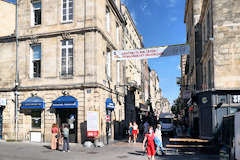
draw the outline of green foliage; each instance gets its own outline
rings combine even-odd
[[[182,110],[186,107],[187,103],[186,105],[186,101],[185,103],[184,100],[179,97],[175,100],[174,99],[174,103],[171,109],[172,113],[175,114],[176,117],[180,112]]]

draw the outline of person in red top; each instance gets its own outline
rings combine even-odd
[[[51,131],[52,133],[51,144],[51,148],[52,150],[56,150],[57,146],[57,136],[59,132],[59,127],[58,129],[57,124],[53,124],[52,127]]]
[[[143,149],[145,152],[145,144],[147,140],[147,155],[149,160],[155,160],[155,152],[156,154],[154,139],[155,136],[154,135],[153,127],[151,126],[149,126],[148,132],[146,135],[145,133],[145,137],[143,141]]]

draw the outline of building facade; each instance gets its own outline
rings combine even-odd
[[[126,60],[128,61],[124,61],[124,63],[126,67],[125,74],[125,84],[127,85],[127,89],[125,99],[125,113],[126,111],[125,118],[126,122],[135,121],[139,122],[139,115],[138,111],[140,107],[140,103],[144,103],[142,85],[141,80],[142,82],[142,66],[143,60]],[[133,20],[127,8],[123,3],[122,5],[122,12],[124,16],[126,21],[126,25],[124,29],[124,48],[125,50],[138,49],[143,48],[142,36],[138,33],[137,29]]]
[[[0,17],[2,20],[0,23],[1,26],[4,26],[0,28],[0,37],[12,35],[10,34],[14,34],[15,30],[15,12],[16,8],[14,4],[4,0],[0,0],[0,8],[1,12],[0,13]],[[7,15],[9,16],[6,16],[6,13],[12,13]]]
[[[70,124],[70,142],[84,142],[87,138],[87,117],[88,111],[95,111],[99,113],[99,137],[104,143],[106,138],[106,100],[109,99],[115,104],[115,108],[111,115],[110,132],[111,138],[121,136],[121,122],[125,119],[124,100],[124,89],[116,87],[119,84],[124,84],[123,73],[124,75],[124,63],[113,61],[111,57],[111,50],[123,49],[123,28],[126,23],[121,11],[121,4],[120,0],[100,0],[96,1],[92,0],[77,1],[73,0],[62,0],[42,1],[34,0],[32,1],[19,1],[18,8],[18,51],[16,56],[15,35],[0,38],[0,42],[2,66],[0,70],[0,74],[3,78],[0,82],[0,97],[6,99],[6,104],[3,108],[2,113],[2,138],[6,140],[16,139],[28,141],[33,136],[38,136],[39,141],[49,142],[51,138],[51,127],[53,123],[57,123],[60,127],[64,123]]]
[[[187,83],[191,87],[192,95],[191,100],[192,107],[190,112],[192,115],[192,125],[197,131],[196,135],[205,138],[213,138],[221,129],[223,117],[236,112],[240,109],[240,106],[238,101],[239,89],[239,76],[240,74],[238,69],[239,65],[239,36],[240,32],[239,23],[240,22],[239,15],[240,2],[232,0],[228,1],[226,0],[219,2],[212,0],[194,1],[196,0],[186,0],[185,20],[187,27],[187,33],[188,41],[191,45],[191,53],[189,57],[189,63],[187,62],[186,67],[188,70],[186,75],[189,80]]]

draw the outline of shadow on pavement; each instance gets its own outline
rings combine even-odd
[[[133,152],[128,152],[128,154],[135,155],[144,156],[145,154],[145,152],[141,151],[137,151]]]

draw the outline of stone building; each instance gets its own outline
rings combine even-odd
[[[143,75],[142,66],[143,60],[128,60],[124,62],[124,63],[126,67],[125,74],[125,84],[127,85],[127,89],[125,99],[125,118],[126,122],[133,121],[139,121],[139,117],[138,112],[140,105],[140,103],[144,103],[143,93],[142,86],[142,73]],[[143,48],[142,37],[138,32],[134,22],[127,8],[123,3],[122,5],[122,12],[124,16],[126,21],[126,25],[124,29],[124,49],[129,50],[134,49],[138,49]]]
[[[111,115],[111,122],[110,132],[112,138],[120,136],[122,133],[121,124],[125,117],[124,100],[124,89],[120,87],[115,87],[120,84],[124,84],[124,63],[111,60],[111,50],[123,49],[124,35],[123,31],[126,23],[121,11],[121,4],[120,0],[85,0],[81,1],[69,0],[64,0],[60,1],[56,0],[46,1],[33,0],[31,1],[19,1],[18,8],[18,52],[16,52],[16,35],[11,35],[4,37],[0,37],[0,55],[1,63],[0,74],[2,78],[0,80],[0,98],[6,98],[6,105],[3,110],[2,117],[3,131],[2,129],[3,140],[16,139],[28,141],[34,137],[36,141],[40,141],[49,142],[51,138],[51,127],[53,123],[57,123],[60,127],[63,123],[70,123],[70,142],[84,142],[87,137],[86,125],[87,115],[88,111],[97,111],[99,114],[99,137],[104,143],[106,135],[106,103],[110,101],[116,106]],[[141,47],[138,42],[138,47]]]
[[[187,42],[191,44],[191,53],[189,57],[189,62],[186,63],[186,76],[189,81],[188,84],[191,88],[192,93],[191,102],[191,110],[189,110],[192,120],[191,124],[195,131],[196,136],[201,136],[199,137],[212,139],[220,129],[222,122],[222,117],[234,113],[240,109],[240,103],[238,99],[240,92],[239,88],[240,84],[239,57],[239,42],[240,28],[239,24],[240,20],[239,16],[240,12],[238,8],[240,7],[240,2],[233,0],[225,0],[221,1],[209,0],[204,0],[200,1],[196,0],[186,0],[185,17],[185,21],[187,28]]]
[[[150,100],[153,112],[155,109],[156,111],[157,100],[161,98],[157,96],[161,95],[159,93],[158,95],[159,85],[159,79],[157,74],[155,70],[151,70],[150,73]]]
[[[14,4],[4,0],[0,0],[0,17],[1,21],[0,22],[0,26],[3,26],[0,29],[0,37],[4,36],[8,36],[14,33],[15,27],[15,6]],[[6,16],[6,13],[12,13],[7,15],[9,16]]]

